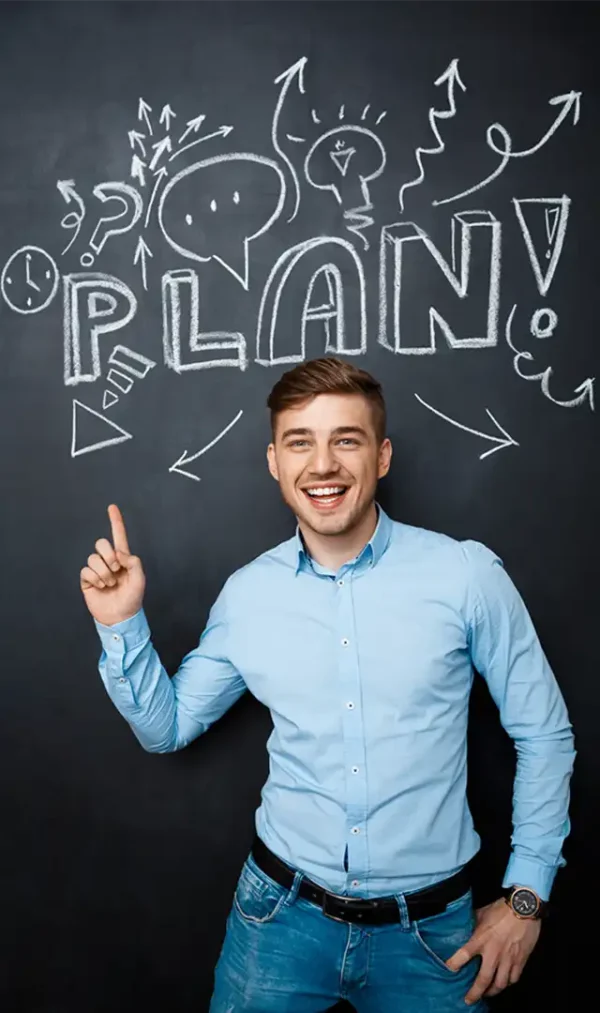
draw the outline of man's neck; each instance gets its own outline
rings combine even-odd
[[[370,507],[358,526],[347,532],[337,535],[321,535],[310,529],[306,530],[299,524],[306,549],[311,557],[319,564],[334,571],[338,570],[343,564],[356,557],[368,542],[376,529],[378,516],[376,504],[372,502]]]

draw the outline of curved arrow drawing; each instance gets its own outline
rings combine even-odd
[[[494,123],[489,126],[486,132],[486,143],[495,153],[501,156],[501,162],[493,172],[478,183],[463,191],[450,197],[432,201],[432,204],[437,206],[458,200],[479,190],[486,186],[503,172],[511,158],[526,157],[536,152],[546,144],[574,107],[573,126],[579,122],[581,92],[572,91],[564,95],[556,96],[548,101],[550,105],[558,105],[562,103],[563,107],[556,119],[537,144],[521,151],[512,151],[512,137],[502,124]],[[502,138],[504,143],[503,149],[495,145],[493,138],[493,131],[498,131]]]
[[[458,59],[453,59],[441,76],[433,83],[438,86],[447,81],[447,91],[448,109],[440,111],[430,108],[428,117],[431,130],[438,142],[436,146],[431,148],[418,147],[415,152],[415,157],[419,167],[419,175],[415,179],[403,184],[399,191],[399,202],[401,211],[404,211],[404,190],[418,185],[425,179],[425,172],[422,159],[423,154],[436,154],[445,151],[445,144],[439,133],[436,121],[438,119],[446,119],[454,117],[456,113],[454,90],[457,83],[464,93],[466,88],[458,73]]]
[[[559,400],[553,397],[550,391],[550,378],[553,374],[553,367],[549,366],[541,372],[533,374],[523,373],[519,367],[519,361],[523,359],[530,362],[534,362],[534,356],[530,352],[518,350],[512,341],[511,332],[513,319],[518,304],[514,304],[507,318],[505,333],[507,343],[514,355],[513,362],[513,367],[520,378],[530,381],[535,380],[541,380],[540,386],[543,393],[549,400],[561,407],[577,407],[583,405],[588,400],[591,411],[595,411],[594,394],[595,377],[590,377],[583,381],[575,390],[576,397],[568,400]]]
[[[501,449],[511,446],[519,446],[518,442],[512,438],[498,422],[492,414],[486,407],[485,411],[503,437],[487,434],[460,423],[434,408],[422,399],[416,392],[415,396],[419,402],[429,410],[454,426],[468,432],[478,436],[497,445],[478,455],[482,459]]]
[[[244,412],[240,410],[233,420],[212,441],[199,451],[191,456],[187,456],[187,451],[184,451],[178,460],[169,468],[169,472],[175,472],[196,481],[201,481],[200,477],[192,473],[184,471],[181,466],[190,464],[216,444],[237,422]]]
[[[286,165],[291,176],[295,190],[295,203],[293,212],[288,220],[289,223],[295,218],[298,212],[300,200],[300,188],[297,174],[291,161],[281,147],[278,136],[279,126],[279,121],[284,102],[293,80],[297,78],[298,88],[301,94],[305,94],[304,81],[304,69],[308,58],[303,57],[273,80],[275,84],[282,84],[279,96],[273,117],[271,136],[274,149]]]
[[[74,229],[74,234],[71,240],[65,248],[61,251],[61,255],[64,255],[76,240],[86,214],[85,204],[83,200],[75,190],[75,180],[59,180],[56,185],[66,203],[69,204],[73,201],[78,207],[79,211],[72,211],[66,214],[61,221],[61,227],[69,229]]]

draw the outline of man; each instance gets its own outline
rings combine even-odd
[[[108,693],[146,751],[167,752],[182,748],[205,731],[248,689],[271,710],[274,729],[269,741],[270,772],[256,816],[256,837],[238,881],[216,970],[210,1013],[322,1013],[343,996],[361,1013],[446,1013],[465,1008],[486,1009],[485,999],[517,981],[537,939],[570,824],[567,810],[575,747],[565,704],[523,602],[497,556],[479,542],[458,540],[391,520],[374,500],[378,480],[388,472],[392,453],[381,386],[369,373],[329,356],[295,367],[278,379],[268,399],[273,425],[267,463],[299,525],[294,536],[235,572],[221,590],[199,642],[170,680],[153,647],[142,606],[145,583],[141,560],[131,554],[121,513],[111,505],[112,543],[102,537],[81,573],[81,587],[103,645],[99,668]],[[475,669],[484,677],[517,750],[512,851],[498,900],[474,912],[468,865],[480,845],[466,800],[466,741],[468,702]]]

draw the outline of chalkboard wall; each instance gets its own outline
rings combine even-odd
[[[579,920],[598,898],[598,576],[597,247],[598,87],[596,3],[80,3],[1,3],[0,9],[0,398],[2,453],[2,834],[2,1007],[12,1013],[107,1013],[206,1010],[236,877],[250,844],[266,764],[270,714],[247,694],[208,734],[177,755],[147,755],[108,699],[98,675],[99,641],[78,589],[78,575],[97,538],[108,534],[107,504],[118,502],[148,575],[146,606],[155,645],[171,674],[202,632],[209,607],[229,573],[293,532],[294,523],[266,469],[267,392],[289,364],[328,352],[352,359],[384,381],[395,462],[378,495],[396,519],[483,541],[498,552],[525,598],[569,706],[578,750],[566,860],[553,892],[553,913],[520,984],[493,1003],[499,1009],[576,1008],[585,931]],[[476,680],[472,703],[469,794],[482,845],[475,893],[482,904],[497,896],[509,848],[514,753],[482,680]]]

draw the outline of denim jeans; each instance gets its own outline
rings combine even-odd
[[[452,1013],[471,1010],[481,1013],[488,1008],[483,1000],[468,1007],[463,1000],[479,970],[481,958],[477,955],[456,973],[443,963],[471,936],[475,923],[471,891],[449,904],[443,913],[410,922],[403,894],[396,895],[403,919],[396,923],[381,926],[350,924],[327,917],[317,905],[297,895],[303,874],[297,870],[291,888],[284,888],[260,870],[250,853],[242,867],[226,926],[225,936],[215,971],[210,1013],[324,1013],[341,998],[348,999],[359,1013]]]

